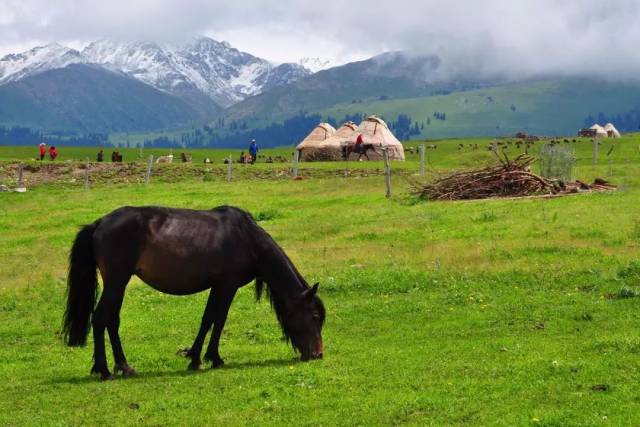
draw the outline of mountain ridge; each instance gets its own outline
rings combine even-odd
[[[209,98],[219,107],[227,107],[246,98],[260,93],[264,90],[290,83],[311,73],[302,66],[292,63],[276,65],[266,60],[234,48],[229,43],[217,41],[207,37],[195,37],[182,44],[164,44],[148,41],[119,41],[108,39],[91,42],[80,51],[54,43],[36,47],[24,52],[6,55],[0,59],[0,85],[52,69],[61,68],[73,63],[93,63],[109,69],[122,72],[158,89],[183,98],[192,103],[197,91]],[[202,102],[201,98],[194,106]]]

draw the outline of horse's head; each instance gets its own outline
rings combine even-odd
[[[287,331],[293,345],[301,354],[301,360],[306,361],[312,359],[322,358],[323,354],[323,348],[321,332],[325,318],[325,311],[324,306],[320,298],[316,295],[318,288],[318,282],[314,286],[302,292],[293,305],[289,313],[289,317],[287,321]]]

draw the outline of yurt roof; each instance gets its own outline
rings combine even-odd
[[[603,127],[598,124],[593,124],[590,128],[590,129],[599,130],[606,130]]]
[[[320,123],[306,136],[296,148],[299,150],[309,146],[315,145],[327,139],[333,135],[337,131],[330,124],[326,123]]]
[[[620,137],[621,136],[620,133],[612,123],[607,123],[604,127],[605,131],[610,132],[616,137]]]
[[[401,145],[400,141],[396,138],[382,119],[376,116],[368,116],[359,126],[358,131],[365,136],[365,142],[380,145]]]
[[[382,119],[377,116],[373,115],[366,117],[365,121],[373,122],[384,125],[387,129],[388,128],[387,124]]]
[[[339,146],[346,142],[350,140],[354,133],[358,130],[358,126],[352,122],[346,122],[329,138],[321,142],[318,146],[326,147],[334,145]]]

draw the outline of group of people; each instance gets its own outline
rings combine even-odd
[[[238,162],[242,164],[255,164],[258,154],[259,149],[255,140],[256,139],[252,139],[249,146],[249,152],[247,155],[243,150],[241,153]]]
[[[48,151],[49,157],[51,161],[55,160],[58,155],[58,152],[55,146],[51,145],[47,151],[46,143],[42,142],[39,145],[39,155],[40,161],[43,161]]]
[[[241,163],[255,164],[259,150],[255,139],[252,139],[249,146],[249,154],[245,155],[244,150],[241,154],[239,161]],[[56,147],[52,145],[47,151],[46,142],[41,142],[39,145],[39,157],[42,162],[48,153],[51,161],[55,160],[59,154]],[[111,158],[112,162],[122,162],[122,154],[117,151],[113,151]],[[97,152],[96,158],[97,162],[104,162],[104,152],[102,148]],[[187,161],[184,152],[183,155],[183,162]]]

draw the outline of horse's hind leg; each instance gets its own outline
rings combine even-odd
[[[121,307],[125,289],[128,279],[120,281],[105,280],[103,292],[93,316],[92,321],[94,340],[94,364],[90,372],[99,374],[103,380],[114,378],[108,368],[106,355],[104,334],[105,329],[109,329],[110,336],[112,340],[112,347],[116,356],[116,369],[118,369],[118,359],[124,360],[124,356],[117,332],[117,326],[119,322],[119,312]],[[114,345],[114,336],[117,338]],[[114,335],[111,334],[115,331]]]
[[[224,362],[219,353],[219,342],[228,314],[231,304],[237,290],[237,288],[230,290],[226,290],[217,294],[215,302],[214,313],[214,322],[213,331],[205,356],[205,360],[212,361],[212,368],[218,368],[223,366]]]
[[[114,357],[114,375],[121,371],[125,377],[130,376],[134,376],[136,372],[127,362],[122,346],[119,335],[120,313],[123,300],[125,287],[120,288],[114,296],[114,305],[112,317],[108,323],[107,327]]]

